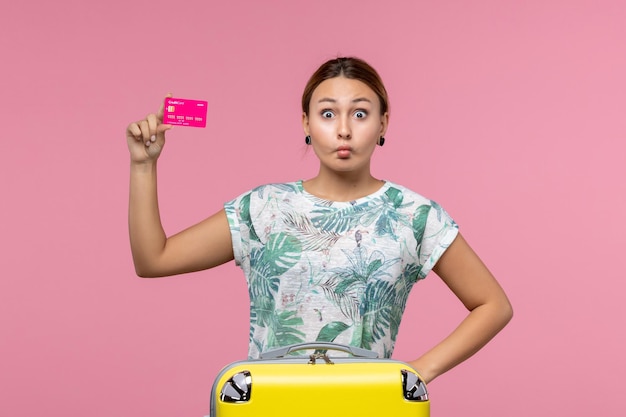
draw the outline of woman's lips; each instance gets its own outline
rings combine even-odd
[[[349,158],[352,152],[351,147],[347,146],[341,146],[337,148],[337,154],[339,158]]]

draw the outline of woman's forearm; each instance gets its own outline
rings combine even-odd
[[[157,165],[156,160],[148,163],[131,163],[130,170],[129,225],[130,243],[136,272],[140,276],[151,276],[151,263],[164,249],[167,239],[161,223],[157,194]]]
[[[473,309],[454,331],[442,341],[419,358],[410,363],[420,374],[427,383],[469,358],[479,350],[487,343],[511,320],[513,312],[510,303],[505,298],[494,302],[481,305]]]

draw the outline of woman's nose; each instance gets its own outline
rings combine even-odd
[[[341,117],[339,122],[338,129],[338,137],[341,139],[350,139],[351,137],[351,130],[349,121],[346,117]]]

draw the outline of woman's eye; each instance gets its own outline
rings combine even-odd
[[[367,112],[360,110],[358,111],[356,111],[354,115],[357,118],[365,118],[367,116]]]
[[[325,118],[331,118],[333,117],[333,113],[330,111],[327,110],[322,112],[322,117]]]

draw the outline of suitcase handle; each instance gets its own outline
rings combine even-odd
[[[313,342],[309,343],[305,343],[295,344],[267,351],[260,353],[260,359],[272,359],[281,358],[293,352],[300,350],[312,349],[321,350],[333,350],[340,351],[351,354],[353,356],[371,359],[378,358],[378,354],[373,351],[361,348],[329,342]]]

